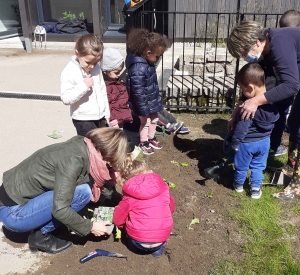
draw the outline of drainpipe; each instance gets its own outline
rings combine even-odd
[[[27,0],[18,0],[19,7],[20,13],[21,21],[23,36],[25,40],[25,50],[28,52],[26,53],[31,53],[32,51],[32,26],[30,17],[29,6],[29,1]]]

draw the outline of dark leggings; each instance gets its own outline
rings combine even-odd
[[[280,117],[279,118],[275,123],[274,129],[273,130],[271,134],[270,141],[271,139],[270,149],[274,150],[276,152],[281,143],[282,137],[282,135],[286,126],[286,120],[289,108],[292,103],[294,97],[290,97],[281,101],[276,104]]]
[[[173,115],[166,110],[164,108],[162,111],[158,112],[159,123],[163,125],[167,125],[169,123],[177,123],[177,122]]]
[[[99,119],[101,120],[92,120],[86,121],[76,120],[74,119],[72,120],[77,132],[77,135],[84,136],[86,136],[89,131],[97,128],[101,128],[106,127],[106,119],[104,118]]]

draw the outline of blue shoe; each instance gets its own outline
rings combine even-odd
[[[183,124],[183,122],[176,122],[178,123],[174,123],[170,125],[169,130],[171,133],[175,134],[182,128]]]
[[[162,256],[165,250],[167,242],[164,242],[162,246],[157,250],[151,253],[151,254],[153,257],[157,257],[157,258]]]
[[[251,198],[255,199],[259,199],[261,197],[262,193],[261,189],[259,188],[251,188],[250,192],[251,194]]]
[[[280,145],[277,149],[277,150],[275,153],[274,150],[270,150],[270,155],[274,156],[275,157],[286,154],[287,152],[287,150],[284,146]]]
[[[233,185],[236,192],[240,193],[244,191],[243,186],[244,185],[237,185],[235,184]]]
[[[190,132],[189,128],[184,126],[182,126],[178,132],[180,134],[186,134]]]

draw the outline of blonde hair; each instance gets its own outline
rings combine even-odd
[[[267,29],[264,29],[262,25],[258,22],[248,20],[250,21],[243,21],[238,25],[233,28],[229,36],[227,46],[230,53],[233,57],[238,58],[242,57],[242,52],[249,52],[258,40],[261,41],[265,41],[266,39]]]
[[[120,171],[125,169],[127,161],[128,155],[128,143],[126,135],[123,130],[117,128],[113,128],[105,127],[103,128],[99,128],[91,130],[87,133],[86,137],[90,139],[94,146],[95,146],[96,150],[100,152],[104,160],[110,163],[110,164],[116,171]]]
[[[125,169],[121,171],[117,180],[118,183],[122,185],[124,184],[124,182],[128,180],[134,176],[150,171],[149,170],[145,162],[146,161],[140,160],[136,160],[138,159],[132,160],[131,156],[127,158],[127,164]]]
[[[103,44],[101,40],[100,36],[92,34],[87,34],[82,36],[81,36],[76,40],[75,49],[78,53],[80,56],[93,55],[97,57],[100,56],[102,57],[103,51]]]

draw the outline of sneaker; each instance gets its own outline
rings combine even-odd
[[[251,198],[255,199],[259,199],[261,197],[262,193],[261,189],[259,188],[251,188],[250,192],[251,194]]]
[[[176,122],[178,123],[174,123],[170,125],[169,129],[171,133],[175,134],[180,130],[183,125],[183,122]]]
[[[239,184],[239,185],[234,184],[234,190],[239,193],[240,193],[244,191],[243,187],[244,186]]]
[[[165,250],[167,242],[164,242],[162,246],[157,250],[151,253],[151,254],[153,257],[157,257],[157,258],[162,256]]]
[[[155,149],[162,149],[162,147],[159,141],[158,142],[155,136],[153,139],[149,139],[148,142],[151,147]]]
[[[186,134],[190,132],[189,128],[184,126],[183,126],[179,129],[178,133],[181,134]]]
[[[280,145],[277,149],[277,150],[275,153],[274,150],[270,150],[270,154],[275,157],[286,154],[287,152],[287,150],[284,146]]]
[[[141,142],[139,145],[140,150],[142,151],[144,155],[152,155],[154,152],[152,148],[150,146],[148,141],[144,142]]]

